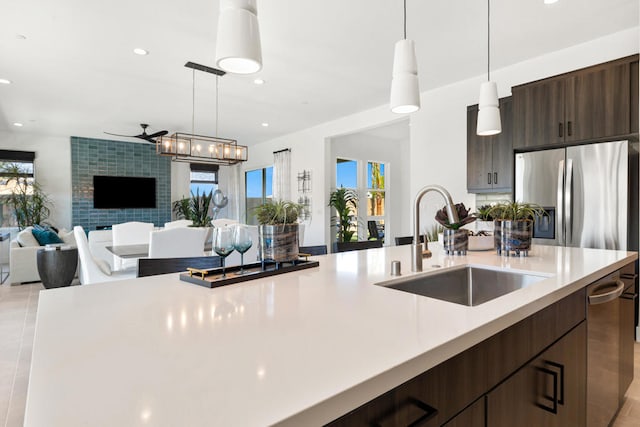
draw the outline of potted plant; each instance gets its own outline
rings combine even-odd
[[[494,228],[494,219],[491,212],[493,205],[486,204],[488,205],[482,205],[478,207],[476,212],[472,214],[477,218],[476,223],[476,231],[477,233],[485,231],[493,232]]]
[[[266,203],[258,206],[253,209],[259,225],[259,248],[261,260],[265,261],[269,260],[277,263],[297,260],[299,247],[298,236],[298,217],[304,208],[302,205],[289,201],[280,200]]]
[[[507,201],[498,204],[492,207],[489,212],[494,219],[494,241],[498,255],[504,252],[508,257],[513,250],[517,256],[522,252],[526,256],[531,246],[531,241],[533,234],[533,224],[536,217],[547,215],[546,211],[539,205],[525,202],[511,201]]]
[[[443,245],[444,249],[447,254],[454,254],[457,252],[465,255],[468,248],[468,230],[460,228],[476,220],[476,217],[469,213],[470,209],[467,209],[463,203],[453,205],[457,212],[459,221],[455,223],[449,223],[447,211],[445,206],[437,212],[435,217],[436,221],[444,227],[443,234]]]
[[[187,219],[193,222],[193,227],[210,227],[212,218],[209,214],[209,209],[213,196],[213,192],[209,192],[209,194],[203,193],[201,196],[198,189],[195,194],[191,191],[191,197],[178,200],[174,202],[172,208],[178,219]]]
[[[19,164],[9,163],[2,166],[3,175],[8,176],[6,183],[7,187],[11,188],[11,193],[8,197],[8,204],[13,212],[17,225],[20,230],[32,225],[45,225],[50,213],[50,206],[51,202],[48,196],[37,182],[33,181],[31,182]]]
[[[357,215],[356,217],[358,196],[355,190],[342,187],[330,193],[329,206],[335,208],[337,215],[332,217],[332,224],[337,227],[337,242],[341,243],[351,241],[357,229]]]

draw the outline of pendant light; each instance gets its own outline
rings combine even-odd
[[[257,72],[262,68],[262,60],[256,0],[220,0],[220,11],[218,23],[216,54],[215,60],[218,67],[227,72],[239,74],[249,74]]]
[[[477,123],[477,135],[486,136],[498,134],[502,131],[499,107],[499,103],[496,83],[491,81],[490,76],[490,0],[487,0],[487,82],[481,83],[479,102],[479,107]]]
[[[390,103],[391,111],[395,113],[411,113],[420,109],[420,96],[417,72],[417,63],[416,59],[414,41],[406,39],[406,0],[404,0],[404,38],[395,44],[393,69],[391,86]]]

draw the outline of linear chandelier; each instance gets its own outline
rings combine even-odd
[[[231,165],[248,160],[248,146],[239,145],[236,140],[218,137],[218,77],[226,75],[224,71],[188,61],[184,66],[193,69],[193,98],[192,121],[192,133],[177,133],[160,137],[156,146],[156,152],[160,155],[170,156],[175,161],[194,163],[206,163],[222,165]],[[194,133],[195,101],[195,70],[216,74],[216,136],[198,135]]]

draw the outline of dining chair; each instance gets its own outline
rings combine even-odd
[[[403,236],[401,237],[395,237],[395,244],[398,245],[409,245],[413,243],[413,236]],[[420,234],[420,242],[423,243],[424,241],[424,236]]]
[[[82,226],[74,226],[74,235],[76,242],[80,264],[80,272],[79,276],[81,285],[84,285],[133,278],[135,277],[135,271],[131,270],[125,271],[112,271],[106,261],[94,257],[90,251],[87,236]]]
[[[149,258],[165,258],[188,257],[199,257],[204,255],[204,249],[207,232],[207,228],[195,227],[175,227],[167,229],[154,231],[150,232],[149,253]]]
[[[200,256],[196,257],[164,258],[142,258],[138,259],[137,277],[143,277],[180,272],[186,272],[188,267],[200,269],[209,269],[221,267],[221,260],[219,256]]]
[[[149,244],[150,234],[154,229],[154,224],[142,222],[133,221],[114,225],[112,226],[113,246]],[[136,259],[130,259],[124,260],[120,257],[114,256],[114,269],[119,270],[130,268],[135,269],[137,264]]]
[[[299,249],[299,253],[304,254],[308,254],[313,256],[320,255],[326,255],[327,253],[327,246],[325,245],[317,245],[313,246],[300,246]]]
[[[164,227],[165,229],[179,227],[191,227],[193,224],[193,220],[181,219],[169,222],[164,223]]]
[[[383,247],[383,240],[365,240],[367,241],[343,242],[333,242],[333,251],[334,253],[354,251],[370,249]]]

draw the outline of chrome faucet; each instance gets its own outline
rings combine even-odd
[[[442,195],[445,200],[447,215],[448,215],[449,223],[452,224],[459,222],[459,219],[452,200],[451,196],[447,190],[441,186],[437,185],[429,185],[424,187],[417,193],[414,204],[414,223],[412,251],[412,272],[418,272],[422,271],[423,244],[420,241],[420,202],[423,196],[429,192],[434,191]],[[428,242],[425,237],[424,244],[424,250],[428,250]]]

